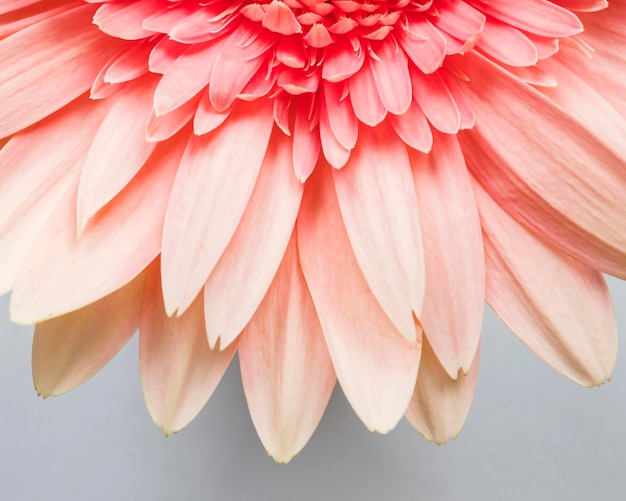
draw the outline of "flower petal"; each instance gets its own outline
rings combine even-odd
[[[456,379],[459,371],[467,373],[472,363],[479,341],[482,320],[485,289],[485,274],[482,235],[471,183],[458,141],[452,136],[436,134],[433,151],[426,155],[414,152],[411,158],[423,233],[428,237],[424,239],[424,248],[426,268],[426,289],[422,313],[420,320],[429,343],[444,369],[452,379]]]
[[[157,149],[147,164],[115,200],[94,218],[81,237],[77,241],[75,215],[77,182],[70,188],[37,238],[20,271],[11,300],[11,313],[14,321],[20,323],[36,323],[80,308],[98,300],[126,284],[141,272],[159,254],[165,209],[185,141],[185,135]]]
[[[332,171],[339,204],[349,239],[360,268],[373,294],[396,327],[408,341],[415,342],[418,337],[413,315],[420,317],[424,292],[424,258],[418,206],[411,175],[411,168],[406,148],[387,126],[382,125],[374,129],[362,126],[359,145],[353,152],[347,165],[343,169]]]
[[[184,311],[196,297],[234,233],[248,202],[266,152],[273,123],[272,109],[267,102],[256,102],[238,106],[223,125],[212,133],[199,137],[193,136],[189,142],[179,166],[169,202],[163,230],[162,276],[166,310],[170,316],[177,310]]]
[[[142,273],[128,284],[117,291],[87,306],[68,314],[40,323],[36,326],[33,341],[32,363],[33,377],[37,393],[45,397],[62,394],[75,388],[90,378],[115,356],[139,327],[140,313],[146,275]]]
[[[261,305],[242,334],[239,346],[239,354],[242,380],[251,416],[258,434],[269,454],[279,463],[286,463],[302,449],[316,428],[328,403],[335,384],[336,378],[320,324],[300,267],[294,233],[278,271]]]
[[[205,323],[210,346],[214,346],[219,337],[222,349],[234,340],[244,328],[261,302],[279,266],[294,227],[303,192],[303,186],[293,175],[291,139],[276,130],[272,137],[257,181],[247,206],[232,238],[204,286]]]
[[[424,437],[439,444],[443,444],[458,436],[469,412],[474,394],[478,377],[480,350],[476,351],[475,357],[467,374],[461,374],[457,379],[451,379],[447,372],[442,367],[427,341],[424,342],[415,391],[406,413],[407,419]]]
[[[236,350],[236,343],[224,350],[209,348],[204,327],[202,295],[197,298],[182,316],[176,317],[168,317],[165,312],[162,297],[159,265],[152,265],[148,274],[141,317],[139,348],[142,385],[147,407],[153,420],[167,435],[177,432],[189,423],[200,411],[213,392],[227,368]]]
[[[321,322],[324,334],[338,379],[347,398],[357,414],[370,430],[385,433],[395,426],[406,409],[414,387],[422,342],[409,343],[392,324],[370,290],[356,261],[343,224],[328,165],[322,163],[307,184],[297,227],[298,246],[303,272]]]
[[[548,246],[518,223],[496,204],[477,183],[476,194],[484,233],[487,280],[486,298],[489,303],[500,317],[531,350],[562,374],[585,386],[600,385],[610,377],[617,353],[617,327],[610,297],[602,275],[590,267]]]
[[[470,63],[460,67],[472,81],[462,87],[477,115],[476,127],[459,137],[470,171],[496,201],[501,206],[518,220],[562,250],[604,272],[626,278],[626,205],[621,203],[626,187],[626,143],[610,145],[539,92],[479,56],[473,56]]]

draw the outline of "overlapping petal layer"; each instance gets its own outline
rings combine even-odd
[[[440,443],[457,436],[468,412],[477,379],[483,302],[485,298],[524,343],[564,375],[584,385],[600,385],[610,376],[617,345],[612,305],[601,272],[626,278],[626,148],[626,2],[597,0],[214,0],[6,0],[0,8],[0,293],[12,290],[11,313],[14,321],[38,324],[33,345],[33,375],[40,394],[57,395],[81,384],[108,361],[139,326],[142,382],[149,412],[166,433],[176,432],[192,419],[210,396],[236,350],[240,350],[242,379],[254,424],[267,450],[277,461],[286,462],[304,446],[322,416],[336,377],[357,414],[371,431],[388,432],[404,414],[425,437]]]

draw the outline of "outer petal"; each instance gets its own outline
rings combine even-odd
[[[20,268],[38,234],[69,187],[77,178],[93,137],[107,109],[107,104],[90,102],[87,98],[81,98],[42,122],[16,135],[5,145],[0,153],[0,254],[0,294],[7,292],[13,287]]]
[[[244,213],[232,239],[208,279],[204,287],[204,303],[206,328],[210,344],[213,348],[219,337],[222,349],[236,338],[248,322],[261,302],[277,270],[294,227],[303,192],[303,186],[293,175],[291,139],[276,130],[270,142],[259,177]]]
[[[424,261],[418,207],[411,174],[411,168],[406,148],[389,128],[382,126],[375,129],[362,126],[360,141],[350,158],[349,162],[343,169],[332,171],[342,216],[356,258],[368,284],[384,311],[407,340],[413,342],[418,338],[413,315],[421,315],[424,287]]]
[[[477,184],[476,193],[484,233],[487,277],[486,299],[499,316],[530,349],[561,373],[583,385],[590,386],[602,384],[610,377],[617,353],[617,327],[610,297],[602,275],[593,269],[551,248],[520,225],[497,205]]]
[[[622,203],[626,185],[626,144],[609,144],[537,91],[480,57],[473,56],[470,63],[460,66],[472,82],[463,86],[477,117],[475,128],[459,137],[468,166],[476,178],[497,202],[517,219],[564,251],[600,270],[626,278],[626,205]]]
[[[445,443],[450,439],[455,439],[459,434],[469,412],[477,383],[479,362],[479,350],[476,351],[475,357],[467,374],[461,375],[456,379],[451,379],[438,360],[427,341],[423,345],[422,355],[415,390],[406,414],[407,419],[424,437],[439,444]]]
[[[145,280],[143,273],[122,288],[98,301],[76,311],[41,323],[36,326],[33,342],[32,362],[33,378],[37,392],[44,397],[61,394],[73,389],[91,377],[115,356],[138,328]]]
[[[421,343],[411,344],[398,332],[382,309],[369,288],[358,266],[344,228],[328,165],[321,164],[307,184],[297,227],[298,244],[302,268],[321,322],[324,334],[339,381],[347,398],[356,412],[370,430],[385,433],[394,427],[406,409],[413,390],[419,362]]]
[[[116,195],[120,192],[141,168],[157,145],[146,141],[146,125],[152,109],[151,97],[157,81],[153,78],[145,78],[131,84],[119,92],[95,136],[84,164],[78,190],[77,216],[79,233],[83,231],[88,221]]]
[[[211,134],[200,137],[191,137],[177,173],[168,206],[163,233],[162,276],[166,310],[170,315],[177,310],[184,311],[197,295],[234,233],[252,193],[268,145],[273,123],[271,107],[266,103],[240,104],[223,125]]]
[[[91,23],[94,6],[84,5],[36,24],[0,41],[0,137],[4,137],[27,127],[59,109],[89,89],[102,66],[120,47],[118,42],[99,32]]]
[[[278,463],[287,462],[304,447],[317,426],[329,401],[336,379],[318,318],[300,267],[294,233],[281,265],[263,302],[242,334],[239,346],[239,353],[242,379],[248,405],[256,430],[268,452]]]
[[[231,360],[236,348],[236,343],[225,350],[213,350],[209,348],[204,328],[202,297],[198,297],[181,317],[167,317],[164,308],[161,289],[159,265],[152,265],[148,274],[141,317],[140,334],[140,363],[143,391],[150,415],[156,424],[163,429],[166,435],[177,432],[189,423],[200,411],[213,392]]]
[[[411,156],[411,160],[420,210],[422,229],[425,235],[424,246],[426,269],[426,291],[420,320],[431,347],[449,376],[455,380],[459,370],[467,373],[473,360],[479,341],[482,319],[485,288],[483,245],[479,220],[471,183],[461,150],[455,137],[436,133],[433,151],[426,155],[415,152]]]
[[[77,183],[73,185],[55,211],[39,236],[20,271],[11,300],[11,312],[13,320],[20,323],[34,323],[75,310],[100,299],[126,284],[141,272],[159,254],[165,208],[185,141],[184,135],[158,148],[145,167],[112,203],[97,215],[78,241],[77,241],[75,214]]]

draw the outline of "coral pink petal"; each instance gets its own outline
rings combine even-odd
[[[517,219],[566,252],[600,270],[626,278],[626,205],[621,203],[626,185],[626,173],[622,167],[626,157],[626,144],[609,145],[543,95],[486,60],[472,56],[472,63],[462,67],[474,84],[463,88],[478,117],[488,117],[487,122],[477,120],[475,128],[460,137],[468,166],[476,178],[496,201]],[[538,148],[542,144],[567,144],[567,148]]]
[[[85,98],[81,98],[54,115],[27,130],[16,135],[6,144],[0,153],[0,233],[0,294],[7,292],[13,287],[21,265],[37,236],[53,210],[78,176],[92,139],[108,107],[105,103],[91,103]],[[85,106],[89,106],[89,113],[85,114]],[[14,224],[18,218],[21,224]]]
[[[521,29],[527,32],[546,37],[563,37],[570,36],[580,33],[583,29],[583,25],[575,14],[547,0],[526,0],[522,2],[515,0],[490,0],[486,2],[482,0],[472,0],[471,3],[478,5],[485,14],[492,16],[510,25]]]
[[[476,45],[479,49],[493,58],[507,65],[523,67],[536,65],[538,59],[538,53],[537,49],[533,43],[523,32],[504,23],[493,21],[486,24]]]
[[[445,48],[446,42],[440,31],[433,26],[425,17],[417,17],[407,22],[407,28],[400,33],[399,42],[402,48],[418,69],[424,73],[429,74],[434,72],[442,66],[446,53]]]
[[[451,93],[439,72],[428,75],[423,74],[417,70],[411,68],[411,79],[414,98],[428,119],[432,126],[441,132],[449,134],[455,134],[459,131],[461,123],[461,117],[459,109]]]
[[[426,268],[426,289],[422,313],[420,320],[429,343],[443,367],[451,378],[456,379],[459,371],[467,373],[472,363],[480,338],[485,290],[485,275],[483,246],[480,223],[470,180],[461,150],[455,137],[436,133],[433,151],[427,155],[416,153],[410,155],[421,218],[422,230],[428,237],[424,239],[424,249]]]
[[[321,144],[318,129],[311,130],[311,124],[308,117],[308,111],[306,107],[302,106],[298,106],[295,112],[295,120],[293,136],[293,163],[295,175],[300,182],[305,182],[313,171],[318,160],[321,149]]]
[[[380,99],[377,91],[370,63],[364,64],[360,71],[351,77],[349,81],[350,98],[354,114],[360,121],[369,126],[374,127],[384,120],[388,113]]]
[[[162,275],[166,310],[170,316],[177,310],[184,311],[196,297],[233,235],[251,195],[268,145],[273,122],[273,117],[270,102],[260,101],[244,105],[240,104],[221,127],[209,134],[200,137],[194,136],[190,139],[180,164],[170,198],[163,230]]]
[[[460,374],[458,378],[452,380],[448,373],[443,369],[428,342],[424,341],[415,391],[406,413],[407,420],[426,438],[439,444],[443,444],[458,436],[469,412],[477,383],[480,353],[480,348],[477,349],[475,357],[467,374]]]
[[[337,139],[332,130],[325,100],[322,99],[319,104],[319,133],[322,150],[325,158],[333,167],[338,169],[344,166],[350,157],[350,150],[344,147]]]
[[[242,380],[250,413],[257,432],[268,453],[279,463],[286,463],[302,449],[315,430],[326,408],[335,384],[336,378],[320,324],[300,267],[295,237],[292,237],[280,267],[261,305],[242,334],[239,346],[239,354]]]
[[[90,378],[114,357],[139,327],[145,280],[145,274],[142,273],[128,284],[117,291],[81,309],[38,324],[35,329],[32,352],[32,368],[35,387],[39,395],[46,396],[57,395],[70,391]]]
[[[340,38],[337,42],[327,49],[327,53],[325,57],[322,69],[322,78],[327,81],[332,82],[340,82],[358,73],[365,61],[364,51],[360,48],[355,50],[350,41],[344,38]]]
[[[153,420],[167,435],[177,432],[189,423],[200,411],[215,389],[228,366],[235,352],[236,344],[225,350],[211,350],[208,345],[204,328],[202,297],[197,298],[183,315],[176,317],[168,317],[165,312],[162,297],[159,266],[155,264],[150,267],[148,274],[141,317],[139,347],[141,376],[144,395],[148,409]]]
[[[478,184],[476,192],[485,239],[487,282],[486,298],[498,315],[529,348],[558,371],[586,387],[602,384],[610,377],[617,353],[617,329],[610,297],[602,275],[588,266],[551,248],[515,221],[494,202]]]
[[[332,131],[337,140],[344,148],[349,150],[353,149],[356,144],[358,135],[358,121],[355,115],[352,111],[352,107],[348,96],[342,99],[344,84],[340,84],[324,83],[324,95],[329,122]]]
[[[137,276],[159,253],[165,210],[184,144],[183,137],[157,149],[144,168],[118,196],[112,204],[101,211],[94,218],[81,237],[77,241],[75,214],[77,185],[71,186],[64,199],[52,213],[48,222],[37,238],[19,273],[11,300],[11,312],[13,320],[19,323],[36,323],[83,307],[113,292]]]
[[[208,85],[212,69],[224,43],[207,43],[190,46],[186,51],[178,56],[166,70],[158,85],[154,94],[154,110],[157,117],[178,108],[191,99]]]
[[[137,173],[154,150],[157,145],[146,141],[146,127],[152,108],[151,96],[156,85],[156,80],[152,77],[146,77],[130,84],[117,93],[109,110],[93,140],[84,164],[78,189],[77,216],[78,233],[82,232],[90,219],[119,193]]]
[[[93,18],[93,23],[99,27],[103,32],[108,34],[115,38],[119,38],[127,40],[137,40],[149,37],[154,34],[143,28],[143,20],[154,12],[154,3],[150,1],[138,0],[122,0],[115,2],[107,2],[101,5],[96,12]]]
[[[303,272],[315,305],[338,379],[347,398],[357,414],[370,430],[385,433],[395,426],[405,411],[413,391],[420,355],[421,343],[409,343],[393,325],[370,290],[355,258],[343,224],[328,165],[322,164],[308,181],[297,226],[298,246]]]
[[[389,122],[400,139],[408,146],[418,151],[425,153],[430,152],[433,142],[433,134],[429,122],[417,103],[413,100],[411,105],[405,114],[399,115],[389,115]]]
[[[65,105],[89,89],[102,66],[119,49],[119,43],[108,38],[91,25],[94,6],[84,5],[38,23],[0,41],[0,138],[12,134],[44,118]]]
[[[372,292],[395,326],[409,342],[416,342],[418,335],[414,321],[414,315],[420,317],[424,293],[424,255],[418,205],[411,175],[411,167],[405,145],[391,132],[390,127],[382,125],[375,129],[362,126],[360,141],[346,166],[340,170],[332,170],[341,213],[354,254],[361,270]]]
[[[409,73],[408,61],[404,51],[398,49],[395,43],[388,37],[383,41],[375,45],[375,51],[377,58],[371,57],[370,63],[377,91],[381,102],[388,111],[395,114],[401,114],[405,112],[410,105],[412,97],[411,82],[411,77]]]
[[[214,346],[219,337],[221,347],[227,346],[238,336],[250,319],[261,302],[277,270],[293,229],[302,198],[303,186],[293,175],[291,139],[276,130],[272,137],[257,181],[247,206],[232,238],[204,286],[204,300],[206,328],[210,346]]]
[[[145,128],[145,139],[150,142],[159,142],[169,139],[182,129],[192,120],[197,110],[200,96],[196,96],[179,107],[164,115],[157,116],[153,109],[150,113]]]

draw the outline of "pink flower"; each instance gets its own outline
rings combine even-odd
[[[337,378],[353,408],[369,429],[385,433],[404,415],[427,438],[441,443],[457,435],[469,410],[478,372],[478,350],[484,298],[525,344],[559,372],[586,386],[602,384],[610,375],[616,352],[616,325],[602,272],[626,278],[626,1],[595,0],[263,0],[3,0],[0,13],[0,294],[12,290],[12,320],[36,325],[33,347],[33,376],[40,395],[57,395],[82,383],[109,361],[139,327],[141,373],[147,406],[155,422],[168,434],[184,427],[203,408],[237,349],[250,413],[263,444],[277,461],[287,461],[303,447],[321,418]]]

